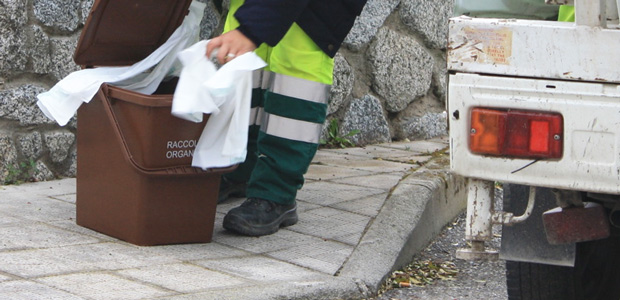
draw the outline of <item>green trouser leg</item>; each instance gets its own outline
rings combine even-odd
[[[301,142],[295,142],[259,132],[259,145],[260,156],[257,162],[248,186],[247,197],[255,197],[269,200],[281,204],[290,204],[294,202],[296,198],[297,190],[301,188],[304,182],[304,176],[316,152],[318,145]]]
[[[292,204],[295,200],[297,192],[305,182],[303,176],[306,172],[318,148],[318,136],[326,115],[327,104],[312,102],[281,95],[268,91],[266,95],[264,108],[266,117],[258,136],[258,150],[259,156],[248,184],[247,197],[255,197],[265,199],[282,204]]]

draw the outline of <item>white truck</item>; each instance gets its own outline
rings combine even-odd
[[[468,179],[468,203],[465,235],[470,247],[457,251],[457,257],[465,259],[506,259],[508,299],[620,299],[620,27],[618,23],[618,3],[614,0],[547,0],[548,5],[575,4],[575,22],[461,16],[450,19],[447,63],[449,74],[449,88],[447,106],[449,121],[451,171]],[[484,244],[493,237],[492,225],[502,225],[501,250],[490,249]],[[496,209],[494,203],[495,186],[499,183],[503,185],[503,210]]]

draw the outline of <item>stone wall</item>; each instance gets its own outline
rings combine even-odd
[[[361,145],[407,139],[426,139],[446,133],[446,119],[444,112],[446,89],[445,49],[448,18],[452,11],[452,1],[438,0],[369,0],[363,12],[336,58],[335,83],[332,88],[328,120],[337,119],[339,136],[344,136],[355,130],[360,133],[347,138],[357,145]],[[49,89],[58,81],[79,68],[72,60],[72,55],[93,0],[0,0],[0,158],[0,184],[28,180],[45,180],[76,175],[76,125],[75,118],[66,127],[60,127],[43,115],[36,105],[36,95]],[[208,38],[220,29],[222,18],[212,3],[208,3],[201,29],[201,38]]]

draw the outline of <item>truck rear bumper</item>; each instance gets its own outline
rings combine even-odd
[[[485,180],[515,183],[527,185],[612,194],[620,194],[620,150],[620,85],[609,83],[575,82],[569,81],[483,75],[467,73],[457,73],[450,76],[448,107],[450,124],[451,170],[458,175]],[[471,127],[469,115],[474,107],[484,107],[506,109],[516,108],[526,110],[553,112],[560,113],[564,120],[564,132],[562,137],[564,146],[562,159],[550,160],[514,159],[479,155],[470,152],[468,140]]]

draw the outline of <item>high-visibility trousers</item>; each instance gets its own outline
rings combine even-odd
[[[321,129],[326,117],[329,89],[333,81],[334,60],[323,52],[305,33],[295,22],[281,41],[274,48],[264,44],[254,51],[269,65],[263,69],[255,71],[247,158],[235,171],[224,176],[233,181],[248,183],[246,197],[256,197],[282,204],[289,204],[295,202],[297,191],[304,183],[304,176],[318,148]],[[233,15],[242,4],[244,0],[231,0],[229,13],[224,28],[225,32],[235,29],[240,25]]]

